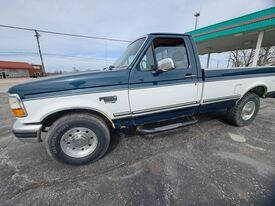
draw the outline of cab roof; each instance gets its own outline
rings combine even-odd
[[[162,32],[158,33],[150,33],[146,35],[160,35],[175,36],[192,36],[190,34],[182,33],[169,33]]]

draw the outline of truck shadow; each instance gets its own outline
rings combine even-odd
[[[185,126],[174,129],[169,130],[150,134],[140,133],[142,132],[137,131],[137,127],[133,127],[124,129],[117,130],[119,129],[112,129],[111,132],[111,140],[109,148],[107,152],[107,154],[111,153],[119,144],[121,140],[121,138],[133,138],[138,137],[136,138],[153,139],[157,139],[164,138],[163,135],[164,134],[172,137],[178,133],[182,133],[190,131],[190,129],[194,129],[191,124],[187,126]],[[223,124],[230,124],[227,120],[226,115],[226,111],[217,111],[219,112],[215,112],[198,116],[198,122],[195,124],[202,124],[215,120]],[[182,117],[178,119],[170,120],[146,125],[146,126],[155,127],[164,126],[162,125],[169,124],[177,123],[181,121],[182,121]]]

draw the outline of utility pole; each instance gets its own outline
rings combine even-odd
[[[199,15],[200,17],[200,12],[197,12],[194,14],[195,18],[195,31],[197,29],[198,19]]]
[[[40,35],[36,29],[35,32],[35,36],[37,40],[38,49],[41,61],[43,74],[45,77],[46,74],[44,65],[43,58],[41,50],[40,43],[39,39]]]

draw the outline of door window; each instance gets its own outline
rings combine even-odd
[[[181,38],[157,38],[155,39],[154,40],[154,49],[157,62],[165,58],[171,58],[173,61],[176,69],[184,69],[188,68],[189,64],[188,59],[186,47],[183,39]]]
[[[152,70],[156,67],[157,63],[155,63],[154,56],[155,54],[155,58],[158,63],[161,59],[170,58],[173,60],[176,69],[187,69],[189,65],[187,53],[187,50],[183,39],[181,38],[155,38],[153,42],[152,46],[150,46],[144,56],[140,62],[137,68],[141,71],[148,71]]]

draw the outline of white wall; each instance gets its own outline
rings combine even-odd
[[[17,77],[29,77],[29,73],[28,70],[24,69],[0,69],[0,78],[3,78],[3,72],[5,73],[6,77],[6,78]]]

